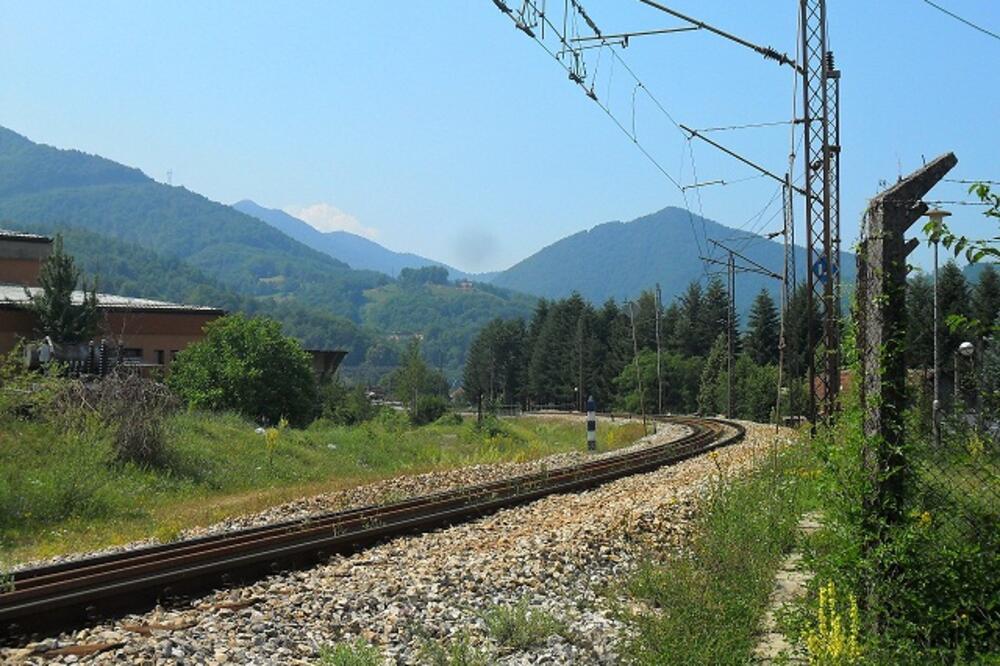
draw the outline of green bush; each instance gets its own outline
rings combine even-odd
[[[312,420],[316,413],[317,391],[310,358],[297,341],[282,334],[280,323],[261,317],[249,318],[238,314],[220,318],[208,324],[205,329],[206,337],[180,353],[171,368],[168,385],[192,407],[216,410],[232,410],[252,419],[274,424],[284,417],[293,425],[302,426]]]
[[[874,663],[964,663],[987,654],[1000,655],[1000,542],[995,485],[985,480],[996,477],[997,462],[984,452],[978,452],[965,431],[946,432],[940,447],[932,443],[917,413],[907,413],[907,462],[905,510],[901,521],[890,525],[865,513],[866,499],[876,493],[870,477],[865,472],[864,456],[872,444],[861,435],[861,410],[854,402],[848,406],[836,428],[823,433],[816,448],[823,461],[822,477],[826,528],[813,539],[811,557],[819,579],[835,581],[840,588],[854,591],[861,601],[861,619],[866,650]]]
[[[566,630],[565,623],[543,610],[530,608],[525,600],[511,606],[496,606],[487,611],[483,617],[488,632],[500,645],[515,650],[524,650],[543,643],[550,636],[563,634]]]
[[[0,357],[0,421],[10,419],[29,421],[46,419],[55,412],[54,405],[57,398],[69,382],[56,371],[41,373],[28,370],[23,362],[24,348],[22,344],[18,344],[7,354]]]
[[[463,421],[462,415],[456,412],[447,412],[435,422],[437,425],[450,426],[455,426],[462,425]]]
[[[486,666],[493,662],[485,652],[473,646],[468,634],[460,633],[441,642],[426,640],[422,642],[418,651],[418,663],[428,666]]]
[[[375,416],[377,409],[370,400],[363,385],[348,386],[335,376],[320,387],[320,398],[322,417],[340,425],[354,425],[368,421]]]
[[[416,407],[411,413],[411,421],[416,425],[423,425],[436,421],[444,415],[448,409],[448,402],[442,397],[435,395],[422,395],[417,398]]]
[[[379,666],[383,661],[379,649],[359,639],[351,643],[340,643],[328,648],[323,648],[320,653],[320,663],[324,666]]]

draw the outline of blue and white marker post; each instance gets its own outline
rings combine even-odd
[[[588,450],[592,452],[596,451],[596,405],[592,396],[589,396],[587,402],[587,440]]]

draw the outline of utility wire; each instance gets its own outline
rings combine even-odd
[[[968,179],[941,179],[945,182],[957,183],[962,184],[977,184],[1000,185],[1000,181],[996,180],[992,180],[984,179],[980,180]]]
[[[931,0],[922,0],[924,2],[932,7],[970,27],[1000,41],[1000,35],[974,23],[945,8]]]
[[[601,100],[581,81],[575,78],[575,72],[532,31],[521,29],[566,70],[570,76],[612,121],[633,143],[646,158],[682,195],[689,218],[689,223],[700,254],[705,253],[697,233],[684,188],[649,151],[638,139],[634,126],[634,115],[633,116],[633,130],[629,131]],[[635,82],[633,93],[633,114],[634,114],[634,92],[640,89],[677,130],[684,137],[679,124],[656,96],[651,93],[624,59],[614,50],[613,45],[602,38],[602,46],[606,46],[616,62],[630,75]],[[529,4],[537,11],[540,22],[550,27],[552,33],[556,35],[564,50],[572,52],[575,48],[565,32],[561,33],[544,12],[539,10],[536,4],[530,0],[525,4]],[[571,0],[573,8],[578,10],[571,13],[575,24],[578,11],[582,13],[582,8],[576,0]],[[601,33],[586,14],[582,16],[599,38]],[[703,269],[707,269],[703,262]]]
[[[721,131],[767,127],[780,126],[794,124],[795,120],[789,120],[766,122],[752,123],[736,125],[715,127],[711,127],[695,130],[702,133],[717,131]]]

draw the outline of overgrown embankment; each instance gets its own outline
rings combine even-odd
[[[786,551],[792,545],[799,516],[815,504],[816,473],[809,453],[801,444],[782,446],[776,438],[769,454],[753,472],[744,476],[732,476],[720,464],[709,499],[699,514],[690,550],[670,553],[650,553],[650,560],[629,580],[625,593],[631,611],[627,614],[636,634],[625,650],[632,661],[641,664],[741,664],[749,663],[775,574]]]
[[[65,414],[36,415],[30,419],[10,413],[0,421],[0,545],[8,564],[14,561],[104,547],[150,537],[170,540],[184,529],[263,509],[290,499],[407,474],[450,469],[481,463],[516,462],[583,448],[584,424],[529,418],[489,422],[486,428],[450,415],[428,426],[413,427],[403,415],[387,410],[369,422],[347,427],[320,419],[304,429],[274,429],[275,435],[258,434],[253,423],[235,415],[179,411],[163,418],[163,459],[155,466],[120,460],[116,454],[116,430],[96,417],[74,418],[68,428]],[[608,446],[623,446],[642,436],[642,424],[600,424],[601,441]]]

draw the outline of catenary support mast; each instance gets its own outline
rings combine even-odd
[[[808,325],[808,379],[810,386],[809,415],[814,424],[818,416],[830,419],[836,410],[840,379],[839,336],[839,151],[839,72],[835,69],[832,52],[828,50],[826,0],[800,0],[802,86],[803,94],[804,168],[806,197],[805,216],[807,251],[807,312],[810,319],[816,314],[819,320]]]

